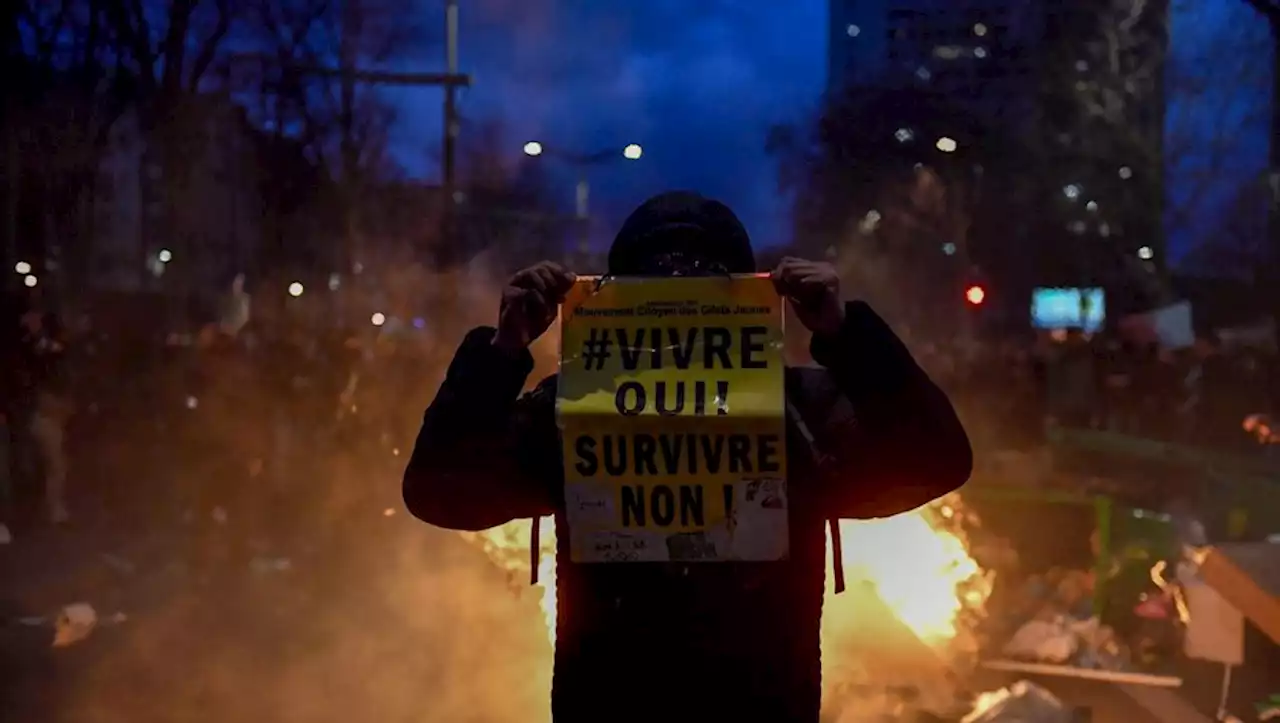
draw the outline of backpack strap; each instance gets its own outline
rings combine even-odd
[[[806,442],[814,468],[818,474],[824,474],[831,464],[831,458],[821,450],[813,433],[805,419],[791,399],[787,399],[787,414],[801,436]],[[841,534],[838,518],[827,518],[832,550],[833,578],[835,595],[845,591],[846,587]],[[806,388],[806,382],[816,377],[801,372],[796,387],[801,390],[800,396],[802,404],[814,396],[809,394],[810,390]]]
[[[843,564],[842,541],[838,518],[828,518],[827,522],[829,529],[832,546],[834,594],[842,594],[846,588],[845,570]]]
[[[530,585],[537,585],[539,581],[539,569],[541,561],[540,556],[540,517],[531,517],[530,550]]]

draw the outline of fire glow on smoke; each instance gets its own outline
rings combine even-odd
[[[869,521],[841,521],[844,565],[849,593],[834,596],[830,574],[823,621],[823,664],[826,678],[838,678],[852,668],[850,657],[866,657],[868,646],[907,644],[904,640],[879,635],[870,641],[864,636],[869,627],[883,628],[885,610],[914,635],[908,646],[931,649],[939,662],[973,649],[965,622],[967,614],[981,611],[990,590],[990,582],[968,551],[967,542],[954,522],[960,501],[954,495],[913,512],[886,519]],[[482,548],[495,564],[526,579],[529,572],[530,520],[521,520],[480,533],[465,533],[468,539]],[[540,519],[539,590],[542,620],[529,623],[543,625],[552,644],[555,640],[556,600],[554,521],[549,518]],[[826,547],[829,566],[832,554],[830,538]],[[550,658],[534,664],[550,666]]]

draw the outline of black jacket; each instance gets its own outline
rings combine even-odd
[[[838,337],[813,340],[811,354],[821,368],[788,368],[786,380],[790,407],[801,419],[788,419],[791,557],[787,562],[683,565],[659,563],[575,564],[568,560],[565,534],[558,534],[558,622],[552,704],[555,723],[739,720],[817,723],[821,696],[820,623],[825,571],[825,521],[833,518],[879,518],[911,510],[961,486],[970,474],[972,458],[968,439],[945,395],[925,375],[896,336],[867,305],[854,302],[847,307],[846,321]],[[530,355],[510,359],[491,346],[492,328],[478,328],[466,336],[433,403],[428,409],[404,477],[403,496],[410,512],[433,526],[477,531],[518,519],[554,514],[562,531],[563,475],[555,408],[554,376],[517,400],[534,363]]]

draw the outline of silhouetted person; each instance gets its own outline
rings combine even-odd
[[[780,293],[789,299],[796,319],[812,331],[811,355],[821,367],[786,370],[788,400],[801,419],[789,415],[787,440],[790,559],[783,562],[750,562],[578,564],[569,560],[565,527],[562,461],[555,415],[555,377],[517,400],[534,363],[527,346],[548,329],[575,277],[555,263],[544,262],[515,274],[502,293],[498,328],[482,327],[467,333],[425,418],[404,477],[403,493],[408,510],[427,523],[452,529],[481,530],[519,518],[556,515],[559,617],[551,707],[555,723],[756,721],[817,723],[821,696],[820,623],[825,571],[825,525],[836,518],[877,518],[911,510],[961,486],[971,471],[970,443],[946,396],[926,377],[899,340],[864,302],[841,303],[835,270],[828,264],[786,258],[771,274]],[[627,219],[609,252],[609,274],[621,276],[700,276],[756,271],[747,232],[727,206],[689,193],[668,193],[648,200]]]

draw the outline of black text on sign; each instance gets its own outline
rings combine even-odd
[[[737,328],[713,327],[630,329],[626,328],[600,329],[599,337],[592,333],[594,343],[607,345],[616,340],[622,368],[627,371],[640,370],[642,362],[647,362],[645,368],[656,370],[671,368],[683,370],[694,368],[711,369],[765,369],[768,365],[764,355],[769,330],[763,326],[746,326]]]

